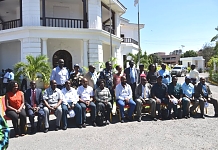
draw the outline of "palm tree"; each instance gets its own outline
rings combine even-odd
[[[211,42],[213,42],[217,40],[218,40],[218,34],[214,36],[211,40]],[[217,27],[214,29],[218,31],[218,27]]]
[[[49,63],[46,61],[48,60],[47,56],[43,55],[42,55],[35,57],[31,55],[28,55],[27,57],[26,55],[27,63],[22,62],[18,62],[14,67],[15,74],[15,78],[19,78],[22,75],[26,76],[28,80],[37,80],[39,78],[43,78],[41,79],[45,82],[43,83],[48,83],[49,81],[50,76],[51,72],[51,67]]]
[[[131,57],[131,61],[132,60],[133,60],[135,64],[138,64],[138,61],[140,64],[144,64],[145,68],[147,68],[149,64],[150,60],[147,55],[146,50],[143,55],[142,51],[140,51],[136,54],[129,53],[126,55]],[[127,60],[125,63],[130,61],[130,60]]]

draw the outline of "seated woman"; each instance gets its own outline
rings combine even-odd
[[[15,137],[18,137],[20,132],[21,137],[22,136],[26,135],[25,134],[26,116],[26,113],[23,107],[24,107],[24,96],[23,92],[19,91],[18,88],[18,83],[15,81],[10,81],[8,85],[8,92],[7,92],[5,97],[6,105],[6,116],[8,116],[12,121],[13,126],[15,131]],[[18,119],[20,119],[20,130],[19,132],[18,123]]]
[[[110,90],[109,89],[105,87],[105,80],[101,79],[98,82],[98,87],[95,91],[95,97],[97,108],[97,112],[102,111],[103,111],[104,115],[106,119],[106,124],[110,124],[109,119],[110,121],[110,114],[112,110],[112,104],[110,102],[112,98],[110,92]]]

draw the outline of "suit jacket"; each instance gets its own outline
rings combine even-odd
[[[142,91],[142,84],[140,84],[136,87],[135,92],[135,98],[137,99],[141,99],[142,98],[142,99],[146,98],[146,94],[145,96],[146,93],[145,90],[147,89],[145,88],[144,91]],[[149,89],[149,97],[151,97],[151,84],[147,83],[146,82],[145,87],[146,87]],[[142,97],[141,98],[142,92],[144,92],[144,97]]]
[[[130,67],[129,67],[125,69],[124,72],[126,76],[127,82],[129,84],[131,84],[130,71]],[[135,73],[136,83],[138,83],[138,79],[139,80],[138,78],[138,73],[139,75],[138,71],[139,72],[136,68],[133,68]]]
[[[202,87],[203,87],[201,83],[197,83],[199,84],[196,86],[195,92],[195,96],[196,98],[200,98],[205,97],[203,91]],[[208,94],[208,98],[211,98],[212,97],[212,93],[208,85],[206,83],[206,86]]]
[[[32,93],[31,89],[27,89],[25,93],[24,92],[25,103],[26,109],[31,109],[32,108],[31,99],[31,95],[32,95],[31,91]],[[35,90],[36,94],[35,92],[36,96],[36,105],[41,108],[43,107],[43,100],[42,91],[43,90],[39,89],[36,88]]]
[[[93,82],[95,81],[92,79],[92,75],[89,71],[86,75],[85,73],[84,79],[85,77],[88,81],[88,85],[92,87],[94,90],[95,88],[95,84],[97,84]],[[97,81],[98,79],[98,77],[94,71],[94,73],[95,74]],[[96,88],[97,88],[97,87],[96,86]]]

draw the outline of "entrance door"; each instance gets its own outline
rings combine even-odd
[[[53,63],[53,67],[56,67],[58,65],[58,61],[59,59],[63,59],[64,61],[64,67],[65,67],[71,71],[72,69],[72,57],[70,53],[68,51],[64,50],[59,50],[55,52],[53,56],[52,63]]]

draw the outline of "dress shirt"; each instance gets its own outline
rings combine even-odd
[[[117,85],[115,90],[116,92],[115,91],[116,95],[116,99],[124,100],[126,98],[131,99],[132,97],[132,90],[130,85],[128,84],[127,84],[123,87],[121,83]]]
[[[6,73],[4,76],[3,83],[8,83],[8,80],[10,76],[10,74],[11,73],[7,72]]]
[[[149,98],[150,97],[150,91],[149,91],[149,88],[146,86],[144,87],[143,98]],[[146,97],[145,97],[146,94]],[[143,87],[143,86],[142,86]],[[142,88],[143,89],[143,88]]]
[[[91,86],[87,86],[87,88],[84,88],[83,84],[82,86],[79,86],[77,90],[78,95],[79,95],[82,100],[89,100],[92,98],[90,97],[94,95],[93,92],[93,88]]]
[[[207,86],[204,84],[202,84],[202,90],[205,97],[208,96]]]
[[[35,96],[35,101],[36,99],[36,90],[35,89],[33,90],[31,88],[31,94],[30,98],[31,102],[31,104],[33,107],[35,103],[36,106],[36,100],[34,104],[32,98],[33,96],[33,92],[34,90]]]
[[[168,89],[167,85],[163,83],[160,85],[157,83],[153,85],[151,90],[152,96],[154,95],[155,96],[160,99],[161,99],[165,98],[167,93],[168,93]]]
[[[58,65],[57,67],[53,69],[51,75],[50,80],[55,80],[57,83],[57,85],[64,85],[67,79],[68,80],[69,79],[69,75],[68,70],[64,67],[61,69]]]
[[[131,83],[135,83],[136,81],[136,77],[135,76],[136,72],[135,74],[135,68],[131,68],[130,66],[130,77]]]
[[[49,103],[47,104],[56,104],[60,101],[58,100],[61,100],[63,99],[63,95],[61,91],[61,89],[60,91],[57,87],[55,90],[51,90],[53,89],[51,87],[47,88],[44,92],[43,96],[43,100],[45,100]]]
[[[191,98],[194,93],[194,88],[193,84],[189,83],[188,85],[185,83],[184,82],[182,86],[183,94],[184,94],[190,98]]]
[[[189,77],[192,78],[197,79],[198,82],[199,80],[199,73],[195,68],[194,70],[190,70]]]
[[[162,81],[164,84],[169,85],[169,84],[171,81],[171,76],[168,70],[166,70],[160,69],[162,70],[158,70],[160,71],[158,72],[160,76],[162,76],[163,77]],[[165,79],[164,76],[168,75],[170,76],[166,78]]]
[[[69,102],[73,102],[71,103],[75,104],[79,101],[79,97],[77,93],[77,90],[71,87],[70,88],[69,92],[66,88],[64,88],[62,89],[63,97],[63,104],[67,105]]]
[[[142,85],[142,92],[141,97],[144,98],[145,87],[146,86]]]
[[[173,95],[176,99],[180,99],[181,94],[183,94],[182,87],[180,83],[177,83],[175,87],[174,84],[171,82],[168,87],[168,93],[169,95]]]
[[[9,78],[10,82],[12,80],[14,80],[14,74],[15,73],[11,72],[9,74]]]

